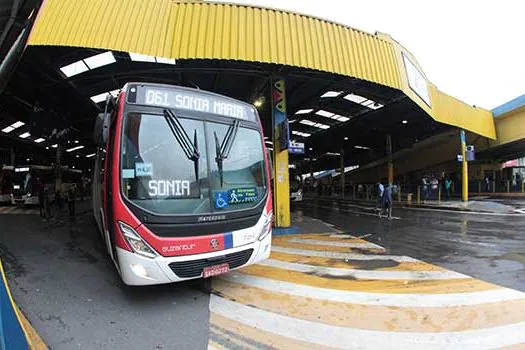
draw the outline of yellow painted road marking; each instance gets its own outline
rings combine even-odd
[[[464,279],[429,281],[405,281],[395,280],[381,281],[355,280],[339,278],[326,278],[319,276],[276,268],[258,265],[253,265],[244,268],[240,271],[245,274],[263,277],[271,277],[272,279],[322,288],[330,289],[354,291],[365,291],[379,293],[456,293],[488,290],[501,288],[499,286],[470,278]]]
[[[311,349],[328,350],[333,348],[322,346],[293,339],[272,333],[267,332],[244,324],[216,313],[212,311],[210,314],[210,324],[219,326],[223,329],[227,329],[234,333],[253,340],[255,342],[261,344],[260,348],[267,346],[279,349]]]
[[[283,247],[299,249],[307,250],[324,251],[336,252],[349,253],[357,253],[366,252],[370,254],[376,254],[385,252],[384,248],[371,248],[373,247],[361,248],[340,247],[332,246],[324,246],[311,244],[301,243],[292,242],[283,240],[281,241],[276,241],[274,240],[271,244],[279,247]]]
[[[433,308],[409,307],[393,307],[336,302],[303,297],[265,290],[258,288],[218,279],[213,281],[213,290],[222,296],[245,305],[253,305],[259,309],[300,319],[353,328],[387,331],[416,332],[432,332],[461,331],[471,329],[480,329],[525,321],[525,299],[506,302],[456,307]]]
[[[272,251],[271,258],[285,261],[320,266],[327,266],[339,268],[360,269],[368,269],[378,271],[447,271],[447,270],[437,266],[423,262],[404,262],[377,260],[349,260],[346,263],[343,259],[298,255]]]

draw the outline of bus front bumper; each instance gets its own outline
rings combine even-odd
[[[119,267],[123,282],[127,285],[149,285],[170,283],[183,281],[202,277],[202,270],[199,275],[185,278],[178,276],[170,266],[171,263],[184,262],[186,264],[199,260],[208,259],[221,261],[221,257],[232,254],[241,253],[252,248],[253,252],[247,262],[234,268],[229,268],[232,270],[256,263],[266,259],[270,256],[271,246],[271,232],[261,241],[258,240],[252,243],[237,247],[221,251],[208,253],[174,257],[165,257],[159,256],[155,258],[147,258],[132,252],[117,247],[117,252]]]

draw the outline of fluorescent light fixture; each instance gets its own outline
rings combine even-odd
[[[298,110],[295,114],[307,114],[312,112],[314,110],[312,109],[300,109],[302,110]]]
[[[320,123],[316,123],[316,124],[312,126],[322,129],[326,129],[330,128],[330,126]]]
[[[26,172],[30,170],[30,168],[28,167],[21,167],[19,168],[15,168],[15,172]]]
[[[348,94],[342,98],[360,104],[365,101],[367,100],[367,99],[359,95],[352,94]]]
[[[49,146],[46,146],[46,150],[49,150]]]
[[[402,124],[406,124],[409,122],[407,120],[403,120],[402,123]]]
[[[20,121],[18,121],[16,122],[11,125],[10,126],[15,129],[16,129],[24,125],[25,125],[25,123]]]
[[[332,152],[327,152],[326,155],[329,156],[339,156],[342,154],[338,153]]]
[[[335,114],[332,118],[333,119],[337,120],[341,122],[345,122],[351,119],[351,118]]]
[[[304,124],[310,126],[314,126],[316,123],[312,121],[305,119],[303,119],[299,122],[302,124]]]
[[[292,130],[292,134],[295,135],[301,136],[303,137],[307,137],[311,136],[311,134],[298,131]]]
[[[90,154],[86,155],[86,158],[90,158],[95,156],[95,153]]]
[[[114,89],[116,90],[109,91],[109,94],[113,96],[114,98],[118,98],[117,97],[120,91],[120,89]]]
[[[291,121],[290,119],[288,123],[291,124],[297,121],[295,120],[297,119],[292,119]]]
[[[344,137],[344,139],[345,141],[349,139],[348,137]]]
[[[156,58],[156,62],[162,64],[169,64],[174,65],[176,64],[176,60],[174,58],[170,58],[158,57],[158,56],[154,58]]]
[[[33,141],[36,143],[40,143],[45,141],[45,139],[43,138],[39,138]]]
[[[70,77],[80,74],[89,70],[88,66],[87,66],[82,59],[71,64],[61,67],[60,69],[65,76],[69,78]]]
[[[25,132],[25,133],[19,135],[19,139],[20,138],[24,139],[30,136],[31,134],[29,132]]]
[[[328,91],[321,95],[321,98],[325,98],[336,97],[342,94],[344,92],[340,91]]]
[[[80,142],[77,140],[75,140],[74,143],[77,144]]]
[[[369,150],[371,148],[364,146],[355,145],[354,148],[359,149]]]
[[[273,145],[273,142],[271,141],[265,141],[266,144]]]
[[[20,185],[13,185],[13,189],[15,190],[19,190],[20,189]]]
[[[313,151],[313,148],[311,147],[308,149],[311,151]]]
[[[1,131],[5,133],[8,133],[16,129],[11,126],[8,126],[3,129]]]
[[[54,144],[50,147],[55,148],[59,147],[58,146],[57,144]]]
[[[385,105],[380,104],[376,102],[373,103],[373,104],[366,106],[374,110],[376,110],[381,108]]]
[[[150,56],[136,53],[131,53],[130,51],[129,55],[132,61],[145,62],[150,62],[155,63],[156,61],[154,56]]]
[[[271,147],[267,147],[267,149],[273,151],[273,148]]]
[[[92,96],[89,98],[95,103],[99,103],[105,101],[108,94],[109,93],[105,92],[100,94]]]
[[[316,111],[315,114],[325,117],[330,118],[335,114],[330,112],[320,109],[322,110],[320,110]]]
[[[85,64],[90,68],[88,69],[94,69],[107,65],[111,64],[116,62],[115,58],[112,52],[108,51],[103,53],[92,56],[84,59]]]
[[[67,153],[71,152],[84,148],[84,146],[83,145],[79,145],[81,146],[77,146],[72,148],[67,149],[66,152],[69,152]]]

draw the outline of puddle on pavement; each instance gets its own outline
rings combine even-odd
[[[497,259],[508,260],[510,260],[515,261],[520,263],[525,264],[525,253],[517,253],[513,252],[511,253],[507,253],[501,256],[497,257]]]

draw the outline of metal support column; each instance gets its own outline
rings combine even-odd
[[[273,138],[274,152],[273,151],[274,165],[274,226],[284,228],[289,227],[291,222],[290,215],[289,175],[288,142],[289,142],[288,125],[286,110],[285,80],[281,78],[274,78],[271,85]]]
[[[392,146],[391,135],[387,135],[386,143],[388,159],[388,184],[393,184],[394,182],[394,173],[392,157]]]
[[[469,201],[468,200],[468,164],[466,156],[466,140],[465,131],[461,129],[460,134],[461,145],[462,165],[462,200],[465,202]]]

